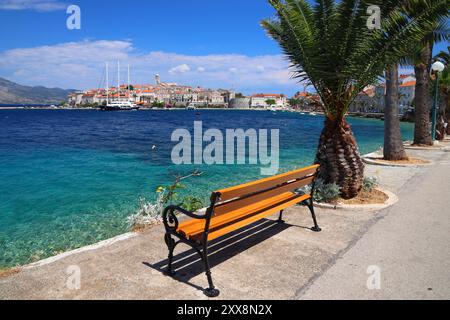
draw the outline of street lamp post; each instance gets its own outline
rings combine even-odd
[[[440,61],[436,61],[432,66],[432,72],[436,72],[435,89],[432,112],[432,140],[435,141],[436,139],[436,134],[437,116],[437,112],[439,93],[439,83],[441,72],[445,69],[445,65],[441,62]]]

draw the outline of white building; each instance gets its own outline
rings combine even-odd
[[[82,102],[82,98],[84,94],[84,92],[76,92],[69,94],[68,99],[68,104],[72,106],[80,105]]]
[[[415,91],[416,81],[415,79],[411,81],[406,81],[399,85],[399,112],[402,113],[408,109],[408,108],[412,108],[415,97]]]
[[[415,82],[416,80],[415,74],[403,74],[399,76],[399,83],[402,84],[409,82]]]
[[[385,83],[381,83],[375,86],[368,86],[360,93],[350,107],[350,111],[354,112],[381,113],[384,112],[385,104],[386,87]],[[416,79],[413,75],[409,74],[407,75],[400,75],[399,80],[399,113],[404,113],[407,109],[412,107],[415,97],[415,91]]]
[[[225,103],[225,99],[223,95],[219,91],[215,90],[211,90],[199,88],[197,88],[198,100],[199,103],[215,105],[224,105]]]
[[[351,105],[349,111],[351,112],[374,113],[382,112],[383,111],[376,96],[376,87],[371,85],[366,87],[363,91],[359,93]],[[384,94],[383,97],[384,100]]]
[[[267,104],[268,100],[274,100],[276,104],[272,106],[277,107],[286,107],[287,105],[287,100],[285,96],[280,94],[256,94],[252,96],[251,95],[251,99],[250,106],[253,108],[265,108],[270,107],[268,103]]]

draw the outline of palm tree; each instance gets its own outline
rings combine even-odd
[[[414,65],[416,80],[415,96],[416,101],[415,110],[415,121],[414,144],[421,145],[433,145],[430,129],[430,113],[432,102],[432,83],[430,78],[430,74],[432,62],[434,44],[448,39],[449,33],[445,16],[443,17],[438,16],[434,22],[433,29],[425,35],[413,50],[408,60]],[[414,10],[419,11],[425,9],[424,5],[420,4],[415,6]],[[444,12],[448,15],[448,7]],[[450,1],[448,5],[450,8]]]
[[[446,51],[442,51],[435,56],[434,59],[435,60],[439,60],[445,64],[448,65],[450,64],[450,46],[448,47],[447,48],[447,53]]]
[[[384,113],[385,117],[384,132],[384,141],[383,156],[385,160],[404,160],[408,159],[403,143],[403,140],[401,134],[400,124],[398,111],[399,93],[398,64],[394,64],[386,69],[386,85],[385,108]]]
[[[431,22],[438,13],[447,10],[448,0],[342,0],[337,2],[333,0],[317,0],[314,7],[305,0],[268,0],[277,13],[273,19],[262,20],[262,25],[271,37],[277,41],[291,61],[295,77],[301,81],[309,80],[321,98],[325,115],[325,124],[320,139],[316,160],[321,166],[320,177],[327,183],[337,183],[340,187],[342,198],[354,198],[362,188],[364,174],[364,167],[353,132],[345,119],[349,106],[356,96],[360,92],[368,85],[374,83],[383,73],[385,66],[396,64],[406,53],[406,49],[411,42],[419,41],[431,27]],[[368,28],[367,8],[371,5],[378,5],[381,9],[381,30]],[[429,5],[426,10],[409,12],[407,5],[425,1]]]

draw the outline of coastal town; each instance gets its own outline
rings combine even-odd
[[[247,109],[251,107],[267,107],[271,104],[277,107],[287,107],[288,103],[287,98],[281,94],[255,94],[249,98],[245,97],[241,94],[236,94],[235,90],[217,89],[210,89],[179,84],[162,82],[159,74],[155,75],[154,84],[135,85],[120,85],[119,89],[115,87],[96,89],[71,93],[68,98],[68,105],[74,107],[87,106],[89,107],[106,105],[108,101],[131,102],[143,108],[155,107],[164,108],[209,107],[222,108],[232,108]]]
[[[80,91],[69,94],[67,103],[69,107],[75,108],[84,107],[100,107],[112,101],[126,102],[130,101],[143,109],[150,108],[218,108],[241,109],[289,109],[314,112],[320,112],[322,105],[319,94],[305,91],[297,92],[291,99],[281,93],[259,93],[248,96],[226,89],[213,89],[163,82],[157,73],[153,84],[144,84],[120,85],[119,89],[113,87]],[[383,114],[385,104],[385,83],[367,86],[355,99],[349,109],[349,113],[370,114]],[[416,80],[414,74],[402,74],[399,78],[399,114],[404,114],[413,110]]]

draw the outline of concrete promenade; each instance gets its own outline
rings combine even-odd
[[[302,207],[294,207],[287,210],[285,216],[286,224],[279,224],[272,220],[266,220],[217,241],[211,249],[212,274],[216,285],[221,291],[220,299],[450,299],[450,153],[442,150],[408,150],[409,155],[432,160],[434,165],[418,167],[389,167],[367,166],[367,176],[378,176],[384,188],[397,194],[401,200],[393,207],[377,212],[340,211],[325,209],[317,209],[318,220],[323,231],[316,234],[307,229],[313,225],[308,210]],[[0,278],[0,299],[206,299],[201,291],[207,284],[201,263],[188,247],[179,246],[175,254],[176,280],[162,274],[166,264],[167,249],[163,240],[163,226],[155,226],[142,234],[95,249],[55,258],[42,265],[24,268],[18,273]],[[379,269],[380,289],[369,290],[367,284],[369,266]],[[73,278],[74,270],[80,270],[80,287],[74,286]]]
[[[399,192],[400,201],[385,213],[382,218],[375,224],[346,252],[337,259],[334,264],[306,289],[298,293],[297,297],[303,299],[450,299],[450,156],[450,152],[444,157],[435,159],[436,164],[415,175]],[[367,290],[368,264],[376,267],[369,272],[379,272],[379,289]]]

